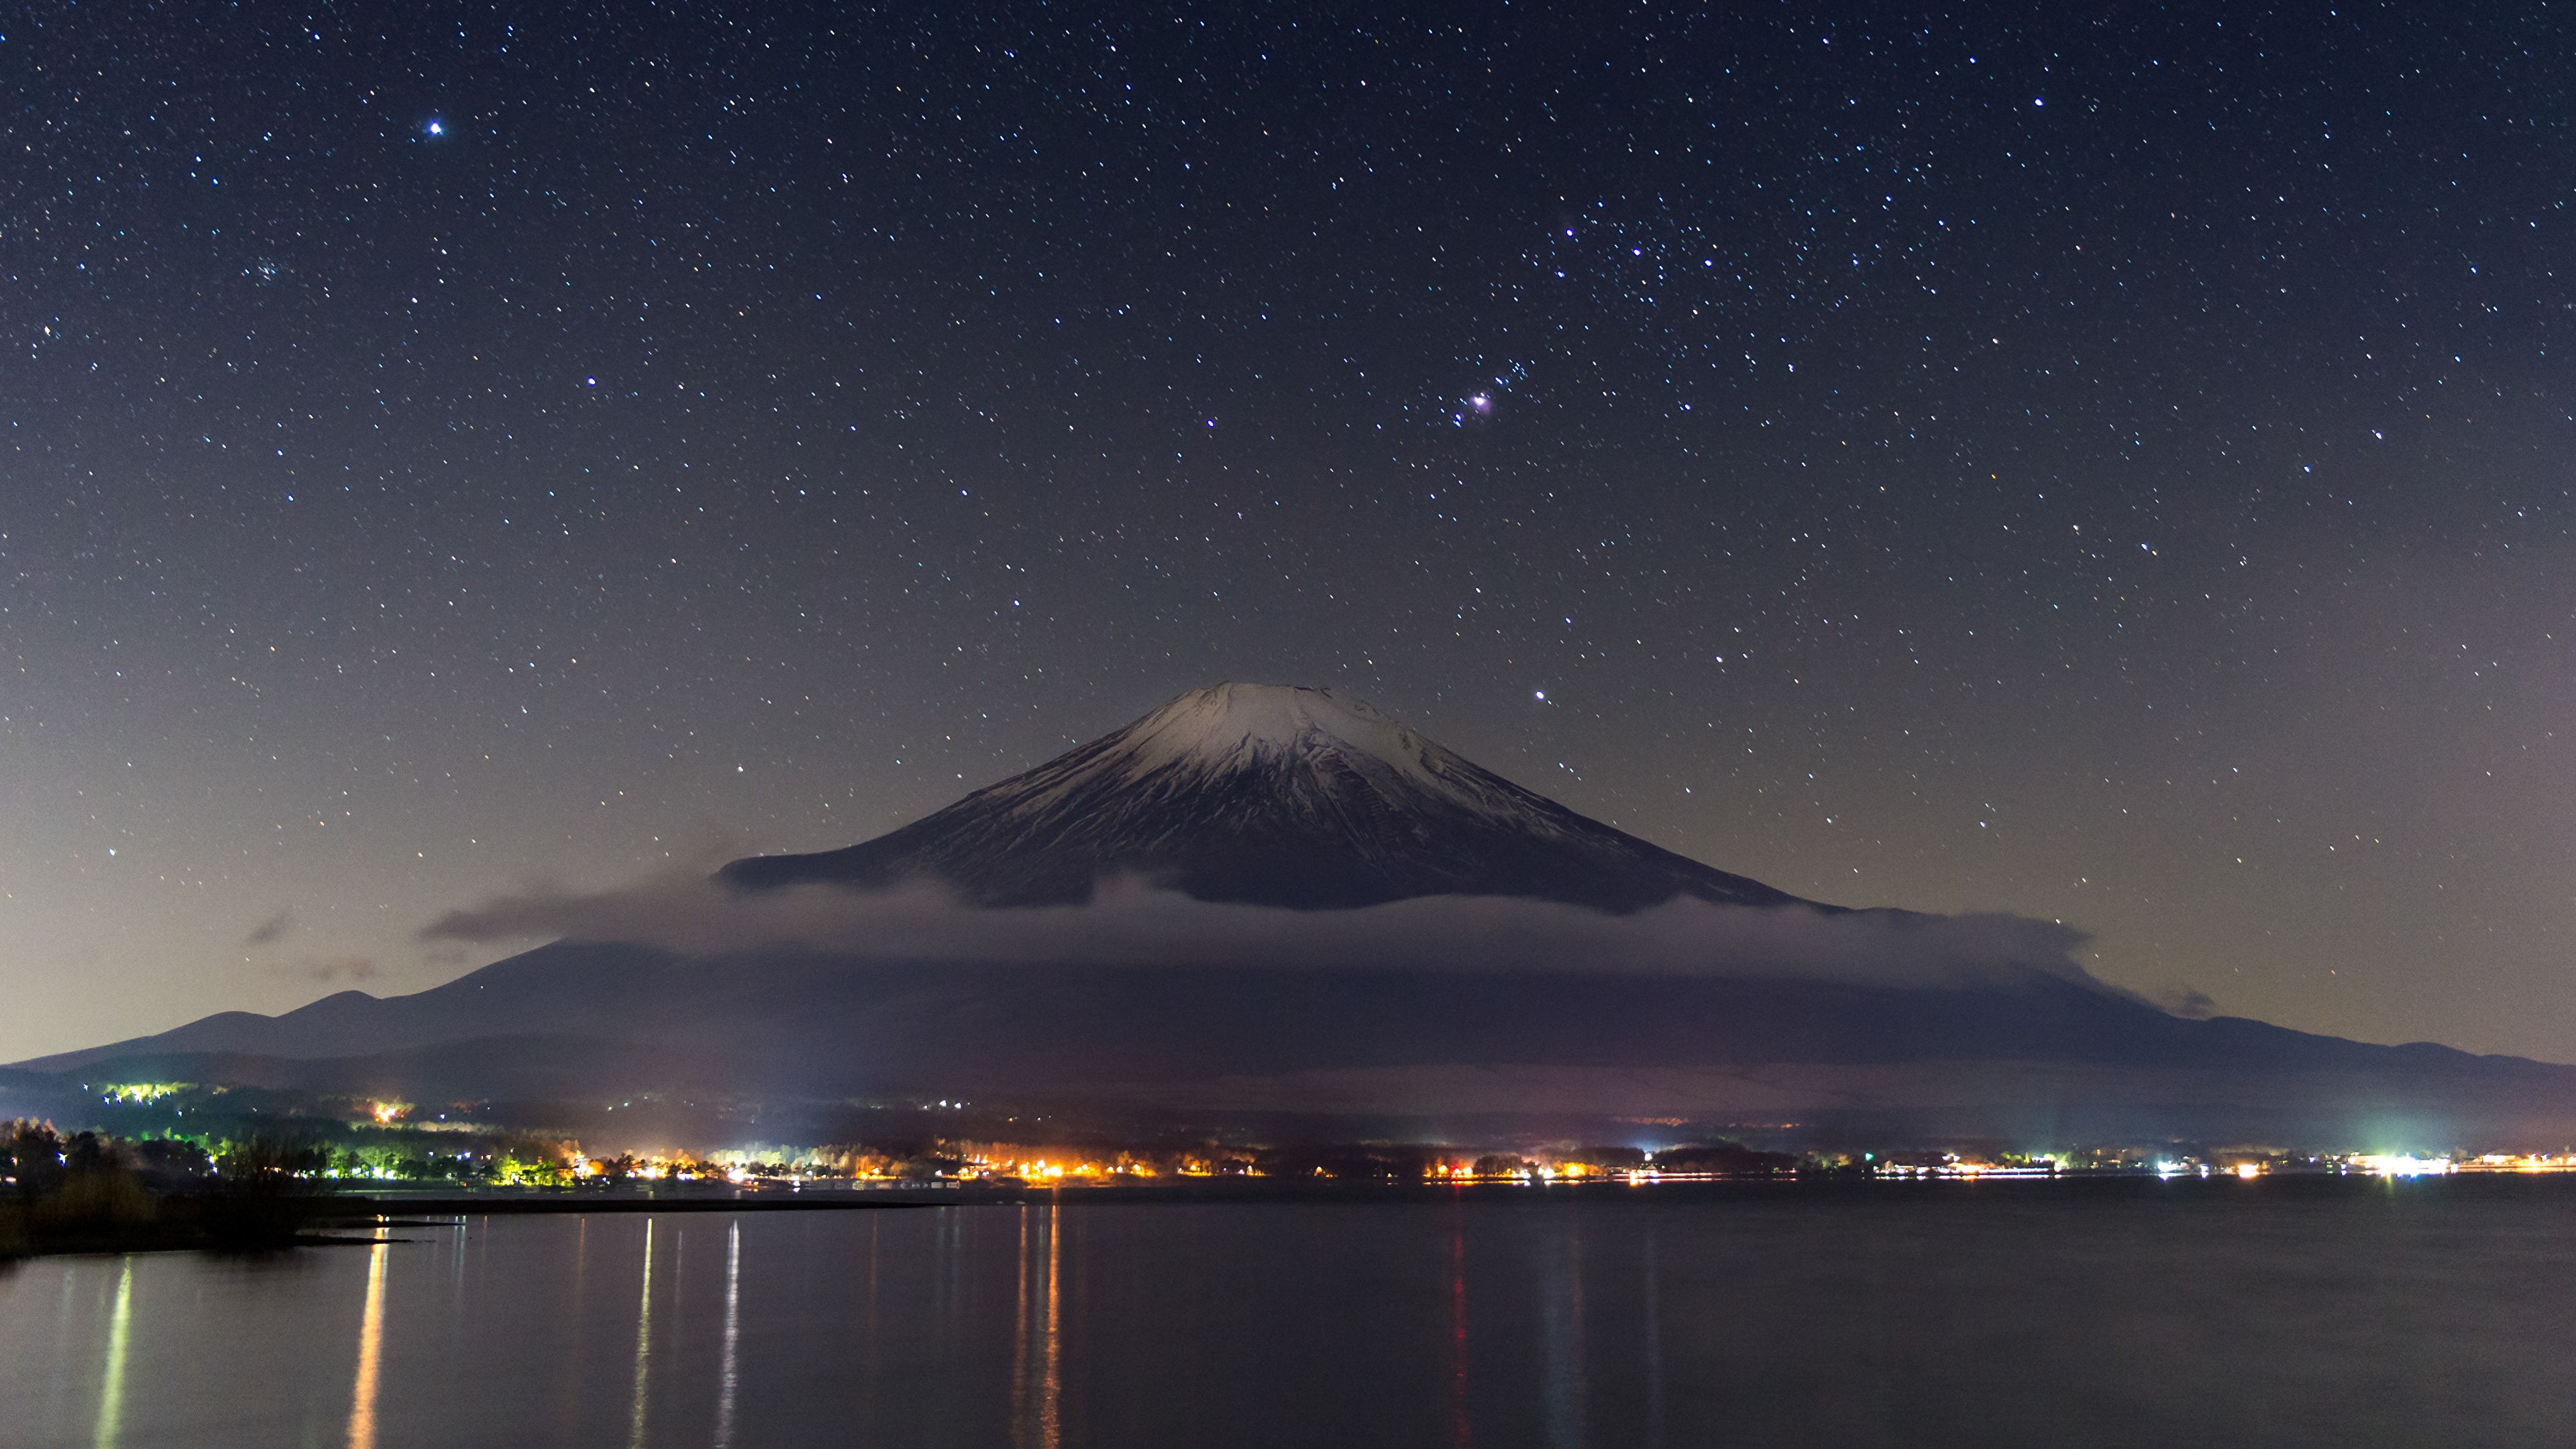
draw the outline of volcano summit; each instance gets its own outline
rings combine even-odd
[[[1524,897],[1623,913],[1680,897],[1737,905],[1787,905],[1797,898],[1673,853],[1571,811],[1481,768],[1363,702],[1327,689],[1228,683],[1183,694],[1124,727],[880,838],[834,852],[748,858],[725,867],[722,879],[748,891],[811,883],[872,887],[933,878],[981,906],[1034,906],[1088,902],[1100,880],[1130,873],[1198,900],[1312,909],[1352,908],[1432,895]]]

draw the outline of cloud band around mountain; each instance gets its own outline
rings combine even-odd
[[[701,954],[788,947],[883,959],[1082,964],[1755,977],[1778,977],[1880,986],[1957,987],[2046,976],[2108,992],[2073,957],[2089,937],[2063,924],[2004,914],[1939,916],[1889,911],[1830,912],[1803,905],[1752,908],[1683,898],[1624,915],[1519,898],[1442,896],[1327,912],[1201,901],[1130,878],[1111,880],[1085,905],[991,908],[963,904],[936,884],[919,882],[877,892],[817,885],[743,893],[696,874],[672,874],[604,893],[528,890],[447,914],[421,932],[425,940],[497,945],[556,938],[625,942]]]

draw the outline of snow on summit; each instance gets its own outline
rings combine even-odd
[[[1418,759],[1430,745],[1417,733],[1365,702],[1323,688],[1227,683],[1182,694],[1119,732],[1132,740],[1129,759],[1144,768],[1186,760],[1214,766],[1251,757],[1317,747],[1356,750],[1393,763]]]
[[[1114,775],[1137,784],[1158,780],[1165,789],[1183,779],[1202,781],[1242,773],[1298,774],[1309,763],[1329,765],[1305,786],[1328,795],[1372,794],[1388,807],[1442,800],[1453,807],[1508,814],[1520,791],[1498,798],[1479,790],[1477,777],[1495,779],[1368,703],[1326,688],[1227,683],[1183,694],[1115,733],[1117,746],[1087,760],[1080,776]],[[1553,822],[1541,817],[1530,822],[1534,828],[1549,829]]]
[[[840,851],[737,860],[721,876],[735,888],[762,889],[813,882],[876,888],[923,876],[943,881],[968,900],[1002,907],[1087,901],[1101,878],[1133,874],[1197,898],[1327,910],[1430,895],[1516,896],[1628,911],[1683,895],[1738,904],[1781,904],[1793,899],[1757,882],[1729,875],[1579,815],[1470,762],[1367,703],[1329,689],[1230,683],[1185,693],[1121,728],[885,836]]]

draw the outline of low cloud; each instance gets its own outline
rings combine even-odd
[[[2175,984],[2152,993],[2149,999],[2157,1006],[2174,1016],[2197,1020],[2210,1018],[2217,1013],[2218,1005],[2214,998],[2197,988],[2184,984]]]
[[[306,957],[280,969],[292,979],[328,984],[361,982],[375,980],[383,973],[371,958],[353,956],[340,956],[326,958]]]
[[[290,933],[297,925],[290,911],[280,910],[252,929],[246,936],[243,943],[245,947],[257,947],[273,943]]]
[[[942,888],[921,881],[881,892],[817,885],[754,893],[737,892],[698,874],[672,874],[600,894],[528,890],[446,915],[421,932],[425,940],[493,946],[559,938],[627,942],[699,954],[795,946],[880,959],[1046,963],[1403,969],[1451,972],[1533,972],[1797,978],[1863,985],[1952,986],[2051,977],[2105,991],[2073,958],[2088,937],[2061,924],[2002,914],[1949,916],[1722,905],[1684,898],[1624,916],[1516,897],[1426,897],[1352,910],[1314,911],[1199,901],[1128,878],[1107,882],[1087,906],[988,908],[961,903]]]

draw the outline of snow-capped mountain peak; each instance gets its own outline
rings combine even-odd
[[[1428,745],[1421,735],[1368,704],[1329,689],[1225,682],[1178,696],[1118,732],[1128,743],[1127,758],[1134,766],[1147,769],[1185,761],[1208,768],[1315,747],[1353,749],[1393,762],[1419,758]]]
[[[1330,800],[1356,806],[1364,796],[1388,807],[1445,808],[1505,814],[1538,798],[1512,788],[1496,793],[1498,780],[1364,701],[1327,689],[1227,682],[1181,695],[1093,744],[976,796],[1018,811],[1044,808],[1065,795],[1117,784],[1165,800],[1184,787],[1203,789],[1248,775],[1265,775],[1276,789],[1315,796],[1308,807],[1323,808]],[[1542,812],[1527,823],[1540,830],[1554,825]]]
[[[1432,894],[1536,896],[1624,911],[1683,894],[1750,904],[1792,899],[1759,883],[1725,874],[1586,818],[1482,769],[1365,702],[1328,689],[1230,683],[1183,694],[1124,727],[879,839],[821,855],[756,857],[726,867],[725,880],[754,890],[815,881],[874,887],[921,875],[944,880],[968,898],[999,906],[1085,900],[1103,876],[1138,873],[1198,897],[1310,908],[1346,907]]]

